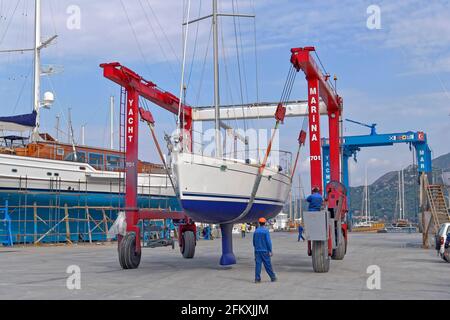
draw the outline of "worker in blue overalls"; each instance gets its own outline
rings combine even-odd
[[[302,224],[300,224],[298,228],[298,242],[300,242],[300,240],[306,241],[305,240],[305,238],[303,236],[304,229]]]
[[[314,187],[312,190],[312,194],[305,200],[309,203],[308,211],[321,211],[323,200],[321,193],[320,195],[320,190],[318,187]]]
[[[211,229],[210,225],[206,225],[206,227],[204,229],[204,240],[211,240]]]
[[[255,271],[255,283],[261,283],[261,274],[262,264],[264,264],[265,269],[269,276],[272,282],[275,282],[277,279],[272,267],[271,260],[272,254],[272,245],[270,237],[269,230],[265,226],[266,222],[267,222],[265,218],[261,218],[259,221],[259,226],[254,233],[253,240],[253,244],[255,252],[255,264],[256,262]]]

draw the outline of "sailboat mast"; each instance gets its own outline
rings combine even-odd
[[[222,144],[220,134],[220,103],[219,66],[219,56],[218,19],[218,0],[213,0],[213,13],[212,17],[213,31],[213,38],[214,46],[213,44],[214,56],[214,95],[215,117],[215,133],[216,155],[218,157],[222,157]]]
[[[367,166],[366,164],[365,171],[365,203],[364,201],[365,209],[365,214],[366,222],[368,222],[368,188],[367,171]]]
[[[402,168],[402,218],[404,221],[405,217],[405,197],[404,180],[404,171]]]
[[[370,188],[368,184],[367,189],[367,194],[368,210],[368,220],[370,223],[371,219],[371,212],[370,197]]]
[[[113,150],[114,148],[114,110],[115,100],[114,96],[111,96],[110,99],[110,149]]]
[[[40,57],[41,37],[41,0],[35,0],[35,34],[34,57],[34,94],[33,99],[34,109],[37,114],[36,121],[36,125],[33,131],[32,141],[37,141],[39,138],[40,114],[40,83],[41,61]]]
[[[402,199],[401,182],[401,171],[399,171],[398,174],[398,192],[399,210],[399,218],[401,221],[402,217]]]

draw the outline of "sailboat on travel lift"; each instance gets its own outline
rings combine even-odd
[[[289,172],[285,172],[278,166],[266,167],[267,155],[263,163],[255,164],[248,160],[231,159],[223,156],[220,134],[221,125],[220,114],[219,69],[218,34],[218,17],[223,15],[218,13],[217,6],[217,0],[213,0],[213,13],[209,16],[192,21],[187,24],[211,17],[212,19],[214,50],[214,96],[215,118],[215,156],[196,155],[192,150],[178,146],[172,154],[172,167],[182,207],[191,218],[198,222],[220,224],[222,232],[222,256],[220,260],[220,265],[232,265],[236,263],[232,245],[232,232],[233,224],[246,222],[251,223],[255,222],[262,217],[269,219],[276,217],[282,210],[287,200],[291,187],[292,180]],[[234,16],[245,16],[243,15],[230,15]]]

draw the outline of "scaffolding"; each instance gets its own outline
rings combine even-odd
[[[23,177],[17,177],[18,188],[0,191],[0,203],[8,203],[5,209],[0,207],[0,213],[6,210],[5,218],[1,221],[6,220],[6,216],[10,218],[9,231],[4,224],[0,231],[0,243],[5,244],[6,239],[11,239],[11,243],[22,245],[31,245],[66,243],[68,244],[102,242],[108,241],[108,233],[119,212],[123,210],[124,198],[121,178],[110,182],[108,192],[91,192],[87,181],[78,181],[77,186],[68,189],[65,187],[69,181],[64,181],[59,178],[50,178],[43,183],[50,187],[45,191],[38,191],[29,186],[35,186],[38,181],[42,184],[42,180]],[[177,203],[176,198],[163,193],[164,188],[170,188],[170,182],[166,181],[166,185],[152,186],[149,179],[149,185],[139,186],[139,206],[144,208],[165,209],[176,209]]]
[[[0,221],[2,224],[3,229],[2,227],[0,230],[4,230],[4,235],[5,233],[4,239],[0,239],[0,243],[1,243],[6,246],[13,246],[12,232],[11,225],[11,219],[9,214],[9,210],[8,201],[5,201],[5,203],[4,207],[0,208],[0,214],[3,214],[3,219],[0,219]]]

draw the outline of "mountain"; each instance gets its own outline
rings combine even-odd
[[[385,174],[369,186],[369,196],[371,212],[372,216],[376,216],[379,218],[386,218],[388,219],[397,218],[398,212],[398,171],[393,171]],[[404,170],[405,190],[405,199],[406,207],[405,212],[408,219],[414,220],[419,211],[419,207],[418,196],[419,190],[417,166],[412,165]],[[443,171],[450,171],[450,152],[437,158],[432,161],[433,171],[433,178],[436,183],[442,183],[441,175]],[[350,209],[354,216],[361,215],[364,185],[359,187],[350,187]]]

